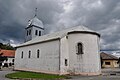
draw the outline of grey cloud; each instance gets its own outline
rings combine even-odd
[[[60,1],[52,0],[16,0],[18,1],[14,0],[7,1],[5,0],[0,0],[0,40],[1,42],[5,41],[9,41],[11,39],[15,40],[17,42],[23,42],[24,40],[24,29],[28,23],[28,19],[29,21],[32,17],[33,18],[35,11],[36,6],[38,9],[38,10],[37,14],[38,18],[42,20],[44,24],[53,24],[60,18],[56,17],[60,15],[58,14],[60,14],[64,11],[62,7],[62,5],[60,5]],[[52,27],[47,27],[50,28]]]
[[[29,19],[33,18],[35,11],[36,6],[38,9],[37,15],[39,19],[41,19],[43,22],[45,27],[46,33],[50,33],[61,30],[65,28],[71,27],[79,25],[85,25],[89,28],[99,32],[100,34],[101,32],[101,38],[103,42],[101,42],[101,49],[108,49],[106,50],[115,49],[113,50],[118,49],[120,48],[120,24],[120,0],[77,0],[34,0],[10,0],[8,1],[4,0],[0,0],[0,40],[1,42],[6,40],[12,39],[17,42],[23,42],[24,40],[24,29],[28,23],[27,23]],[[66,7],[67,7],[67,9],[63,9]]]
[[[67,24],[69,24],[69,26],[73,26],[83,24],[81,25],[86,25],[91,29],[92,29],[101,33],[101,37],[104,41],[104,43],[101,42],[101,47],[102,45],[101,49],[108,49],[106,50],[111,49],[119,49],[120,44],[118,44],[120,41],[120,35],[119,37],[120,31],[120,25],[119,27],[120,23],[119,21],[120,19],[120,1],[118,0],[89,0],[71,0],[73,8],[70,12],[65,14],[66,15],[67,15],[67,17],[65,16],[66,17],[62,16],[65,17],[63,18],[67,20]],[[113,29],[114,28],[116,29]]]

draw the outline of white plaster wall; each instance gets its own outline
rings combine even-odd
[[[62,38],[61,38],[60,42],[61,40],[60,51],[61,49],[60,58],[60,70],[61,74],[68,74],[69,63],[69,54],[68,49],[69,51],[68,46],[68,40],[66,36]],[[68,66],[65,66],[65,59],[67,59],[68,65]]]
[[[41,29],[36,27],[33,27],[32,34],[32,38],[36,38],[34,37],[39,36],[39,31],[41,31],[41,35],[45,34],[43,32],[45,31]],[[38,30],[38,35],[35,35],[35,31]]]
[[[4,63],[14,63],[11,61],[15,58],[8,58],[7,62],[6,60],[1,64],[4,65]]]
[[[70,34],[68,35],[69,51],[69,66],[70,72],[75,73],[79,73],[77,74],[82,73],[89,75],[90,72],[92,75],[92,73],[97,75],[98,72],[98,75],[101,71],[100,62],[99,45],[99,37],[97,35],[91,34],[75,33],[77,34],[73,33],[75,34]],[[77,53],[76,47],[78,42],[81,42],[83,45],[83,50],[84,54],[77,55],[76,53]]]
[[[8,62],[7,60],[8,63],[14,63],[12,62],[14,58],[8,58]]]
[[[45,31],[41,29],[33,26],[33,27],[28,28],[26,31],[25,37],[25,41],[28,41],[36,37],[37,36],[39,36],[39,31],[41,31],[41,35],[45,34],[43,32]],[[27,31],[28,31],[31,30],[31,34],[29,35],[27,35]],[[35,31],[38,30],[38,35],[35,35]]]
[[[42,72],[47,73],[51,72],[52,73],[53,71],[53,74],[59,73],[59,42],[61,41],[57,40],[53,40],[55,41],[44,42],[46,43],[41,43],[37,44],[24,47],[17,48],[15,56],[15,69],[18,70],[24,70],[29,71]],[[40,58],[37,58],[37,52],[38,48],[40,51]],[[31,58],[28,58],[28,53],[30,49],[31,53]],[[23,52],[24,55],[22,60],[21,58],[21,54],[23,50],[24,54]]]

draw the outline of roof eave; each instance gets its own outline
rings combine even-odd
[[[101,59],[104,60],[119,60],[117,59]]]
[[[70,31],[72,32],[68,32],[67,34],[80,33],[88,33],[98,35],[96,36],[100,37],[100,34],[95,32],[85,31]]]
[[[27,44],[14,47],[17,48],[27,46],[36,44],[41,43],[48,42],[49,41],[60,40],[60,37],[56,38],[54,38],[42,41],[38,42],[32,43]]]

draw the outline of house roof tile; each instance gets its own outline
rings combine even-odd
[[[0,50],[0,53],[3,53],[2,57],[3,56],[10,57],[14,57],[15,55],[15,50]]]
[[[100,55],[102,59],[109,60],[118,60],[118,58],[110,54],[106,54],[108,53],[101,52]]]

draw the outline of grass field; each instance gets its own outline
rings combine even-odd
[[[6,75],[7,78],[14,79],[24,79],[22,78],[27,79],[37,79],[35,78],[40,79],[52,79],[50,80],[56,79],[60,79],[69,78],[66,76],[55,75],[49,74],[38,73],[30,72],[14,72],[16,73],[11,73]]]

